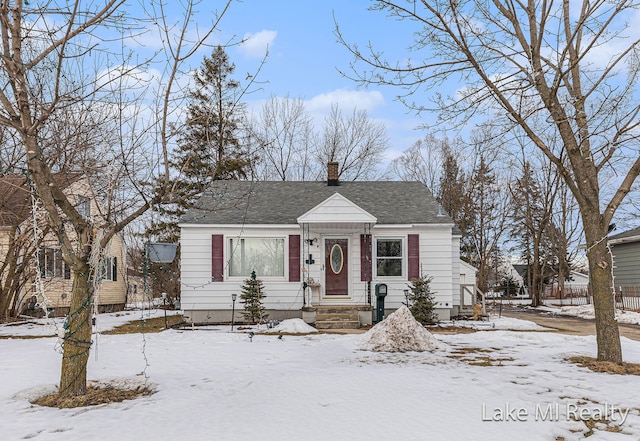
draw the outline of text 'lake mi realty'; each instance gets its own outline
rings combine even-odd
[[[533,418],[535,421],[606,420],[623,425],[627,419],[630,409],[625,409],[608,403],[596,405],[586,406],[573,403],[546,403],[536,404],[534,410],[523,406],[515,406],[508,402],[501,406],[493,407],[482,404],[482,421],[495,422],[519,422],[528,421]]]

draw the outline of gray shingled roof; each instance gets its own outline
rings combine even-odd
[[[638,237],[640,237],[640,227],[635,228],[615,235],[609,236],[609,242],[614,244],[617,243],[629,242],[638,241]]]
[[[379,224],[442,223],[453,223],[449,215],[438,215],[438,203],[425,186],[419,182],[380,181],[372,182],[341,182],[339,186],[328,186],[326,182],[270,181],[249,182],[245,181],[216,181],[207,189],[194,208],[190,209],[181,219],[181,224],[296,224],[299,217],[337,192],[377,218]]]

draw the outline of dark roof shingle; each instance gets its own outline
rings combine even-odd
[[[340,194],[377,218],[379,224],[443,223],[448,224],[453,223],[449,216],[439,212],[439,205],[426,187],[420,182],[383,181],[367,182],[341,182],[339,186],[329,186],[324,182],[274,181],[216,181],[207,189],[194,208],[190,209],[181,219],[181,224],[297,224],[297,218],[336,193]]]
[[[640,235],[640,227],[635,228],[615,235],[609,236],[609,242],[615,244],[615,243],[630,242],[639,241]]]

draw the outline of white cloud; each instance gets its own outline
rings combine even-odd
[[[323,113],[328,112],[333,104],[338,104],[341,110],[345,111],[349,111],[355,108],[369,112],[384,104],[384,97],[380,91],[358,91],[352,90],[338,89],[333,91],[315,96],[306,103],[306,108],[313,113]]]
[[[272,48],[277,35],[277,31],[267,30],[263,30],[254,34],[248,33],[243,37],[243,42],[239,47],[239,51],[247,57],[264,57],[268,49]]]

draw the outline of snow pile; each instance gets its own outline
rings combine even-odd
[[[595,319],[593,304],[588,305],[572,306],[565,306],[560,309],[559,314],[564,315],[579,317],[587,319]],[[618,323],[631,324],[640,324],[640,313],[631,311],[622,310],[618,308],[616,311],[616,316]]]
[[[385,352],[432,351],[443,348],[443,343],[441,343],[419,323],[414,318],[409,309],[404,305],[397,310],[364,334],[358,343],[358,349],[379,352]]]
[[[300,318],[296,318],[284,320],[278,324],[278,325],[265,332],[272,333],[284,333],[301,334],[316,333],[319,331],[317,329],[309,325]]]

